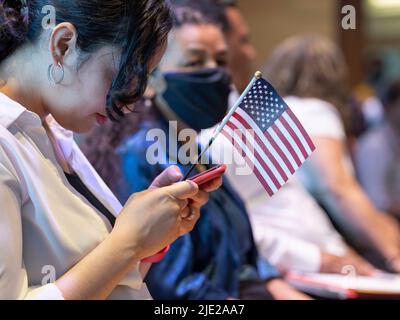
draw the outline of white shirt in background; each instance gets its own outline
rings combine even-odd
[[[314,98],[291,97],[285,97],[285,101],[302,124],[307,132],[311,137],[326,138],[336,140],[346,144],[346,135],[340,115],[337,109],[331,104],[322,100]],[[321,200],[325,197],[329,197],[327,187],[314,170],[312,166],[312,159],[319,150],[316,150],[305,163],[301,169],[297,173],[298,177],[306,188]],[[350,175],[354,175],[354,169],[349,155],[346,152],[342,160]]]
[[[56,279],[63,275],[105,239],[112,229],[108,220],[69,184],[57,161],[51,144],[39,117],[0,93],[0,282],[0,299],[64,299],[56,285],[46,282],[54,270]],[[98,175],[81,152],[73,140],[72,133],[60,127],[50,116],[47,121],[71,167],[97,198],[116,217],[123,207]],[[112,293],[108,299],[150,299],[150,295],[142,280],[138,268],[134,268]]]

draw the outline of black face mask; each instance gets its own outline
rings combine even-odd
[[[168,104],[169,108],[175,112],[177,116],[193,129],[198,131],[212,127],[222,121],[226,114],[228,109],[229,97],[231,90],[231,79],[228,73],[222,68],[217,68],[191,73],[165,73],[164,76],[167,87],[162,96],[165,102]]]

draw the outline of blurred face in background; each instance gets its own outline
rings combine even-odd
[[[216,25],[206,23],[200,24],[187,23],[173,30],[170,36],[168,49],[157,71],[152,77],[152,86],[156,92],[157,106],[168,120],[177,120],[180,128],[191,128],[198,132],[214,126],[222,120],[226,114],[228,107],[229,95],[231,91],[231,78],[227,72],[228,49],[222,30]]]
[[[171,34],[167,51],[159,67],[160,72],[193,72],[220,67],[227,67],[228,53],[227,45],[222,32],[219,28],[211,24],[202,24],[198,25],[192,24],[187,24],[177,29],[173,30]]]
[[[226,10],[227,15],[230,26],[230,30],[227,38],[229,49],[229,55],[228,66],[232,74],[234,84],[240,92],[244,91],[252,77],[254,72],[254,67],[253,65],[256,58],[256,51],[250,40],[250,33],[249,28],[240,11],[240,10],[234,7],[228,7]]]

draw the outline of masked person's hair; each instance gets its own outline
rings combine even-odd
[[[133,134],[138,130],[140,123],[144,120],[153,119],[156,109],[148,105],[152,104],[151,100],[141,99],[136,106],[136,112],[125,116],[121,121],[121,126],[118,126],[114,123],[109,123],[99,128],[95,128],[86,138],[81,148],[91,163],[100,174],[103,179],[114,192],[120,187],[121,177],[120,165],[120,160],[115,151],[125,139]],[[223,27],[216,13],[210,14],[212,4],[211,0],[198,1],[180,0],[172,0],[171,4],[173,20],[173,28],[177,29],[189,24],[192,25],[211,24],[216,26],[222,30]]]
[[[214,0],[171,0],[172,7],[174,12],[173,16],[174,18],[174,28],[178,28],[184,25],[189,24],[203,24],[207,23],[217,25],[226,33],[228,26],[228,21],[225,12],[225,6],[222,5]]]
[[[69,0],[0,0],[0,63],[14,53],[18,48],[26,43],[35,43],[43,31],[43,20],[46,15],[42,13],[42,9],[49,5],[55,9],[56,17],[56,23],[69,22],[74,25],[78,33],[77,44],[82,53],[82,64],[89,55],[104,45],[111,45],[122,52],[118,73],[113,81],[107,97],[107,112],[111,120],[117,120],[123,117],[122,107],[132,104],[142,96],[147,84],[150,62],[157,51],[165,42],[172,25],[169,4],[163,0]]]

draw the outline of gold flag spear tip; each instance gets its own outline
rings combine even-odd
[[[262,72],[261,71],[257,71],[255,74],[255,78],[260,79],[262,78]]]

